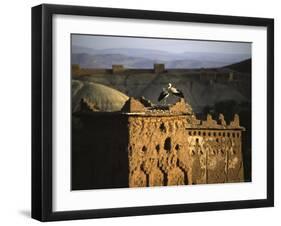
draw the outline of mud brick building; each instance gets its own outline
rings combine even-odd
[[[165,106],[147,106],[131,97],[125,104],[120,112],[111,112],[105,113],[93,111],[84,104],[83,111],[74,117],[80,121],[82,130],[73,129],[72,158],[73,170],[72,189],[114,188],[119,187],[135,187],[181,185],[205,184],[214,183],[243,182],[244,178],[242,153],[243,149],[243,133],[245,129],[239,125],[239,116],[235,115],[233,121],[227,124],[222,113],[218,120],[213,120],[211,115],[207,115],[206,120],[198,120],[192,111],[191,107],[182,99],[173,105]]]

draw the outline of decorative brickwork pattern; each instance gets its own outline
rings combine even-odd
[[[178,102],[164,111],[157,111],[157,109],[150,111],[143,107],[145,114],[139,114],[139,107],[137,113],[129,112],[128,123],[129,136],[128,141],[129,175],[129,187],[157,186],[193,184],[221,183],[232,182],[241,182],[244,180],[242,155],[242,131],[245,129],[239,125],[239,116],[235,114],[234,119],[228,126],[221,114],[218,121],[212,119],[212,115],[207,115],[206,121],[200,121],[192,114],[187,109],[186,104],[182,99]],[[135,103],[138,100],[133,100],[133,105],[140,106]],[[127,102],[132,104],[132,99]]]

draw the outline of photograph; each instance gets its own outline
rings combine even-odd
[[[181,39],[150,37],[116,36],[71,33],[71,40],[71,97],[71,190],[111,189],[120,188],[133,188],[160,186],[186,186],[231,183],[246,183],[252,181],[252,153],[251,132],[252,110],[252,42]]]
[[[32,149],[31,217],[40,221],[54,221],[196,212],[269,207],[274,207],[274,18],[269,18],[227,14],[214,12],[210,14],[185,12],[122,8],[93,7],[89,6],[42,4],[32,7]]]

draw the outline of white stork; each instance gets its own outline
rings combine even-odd
[[[159,98],[158,99],[159,102],[163,100],[164,100],[165,104],[166,102],[166,100],[170,94],[177,96],[181,98],[184,98],[184,96],[182,92],[183,91],[178,90],[177,88],[173,87],[171,83],[170,84],[169,82],[168,87],[167,89],[163,88],[163,90],[160,94]]]

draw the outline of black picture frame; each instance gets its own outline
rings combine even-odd
[[[196,14],[172,12],[150,11],[126,9],[89,7],[77,6],[55,5],[43,4],[32,8],[32,218],[42,221],[48,221],[113,217],[158,214],[203,211],[236,209],[266,207],[274,206],[274,19],[230,16]],[[53,84],[52,73],[52,19],[54,14],[70,15],[93,16],[103,17],[137,19],[206,23],[232,25],[242,25],[263,27],[267,27],[267,173],[267,198],[254,200],[217,202],[186,204],[175,204],[156,206],[150,206],[123,208],[118,208],[55,212],[52,209],[52,135],[52,125],[53,121],[52,116],[52,100],[53,96],[52,91]]]

